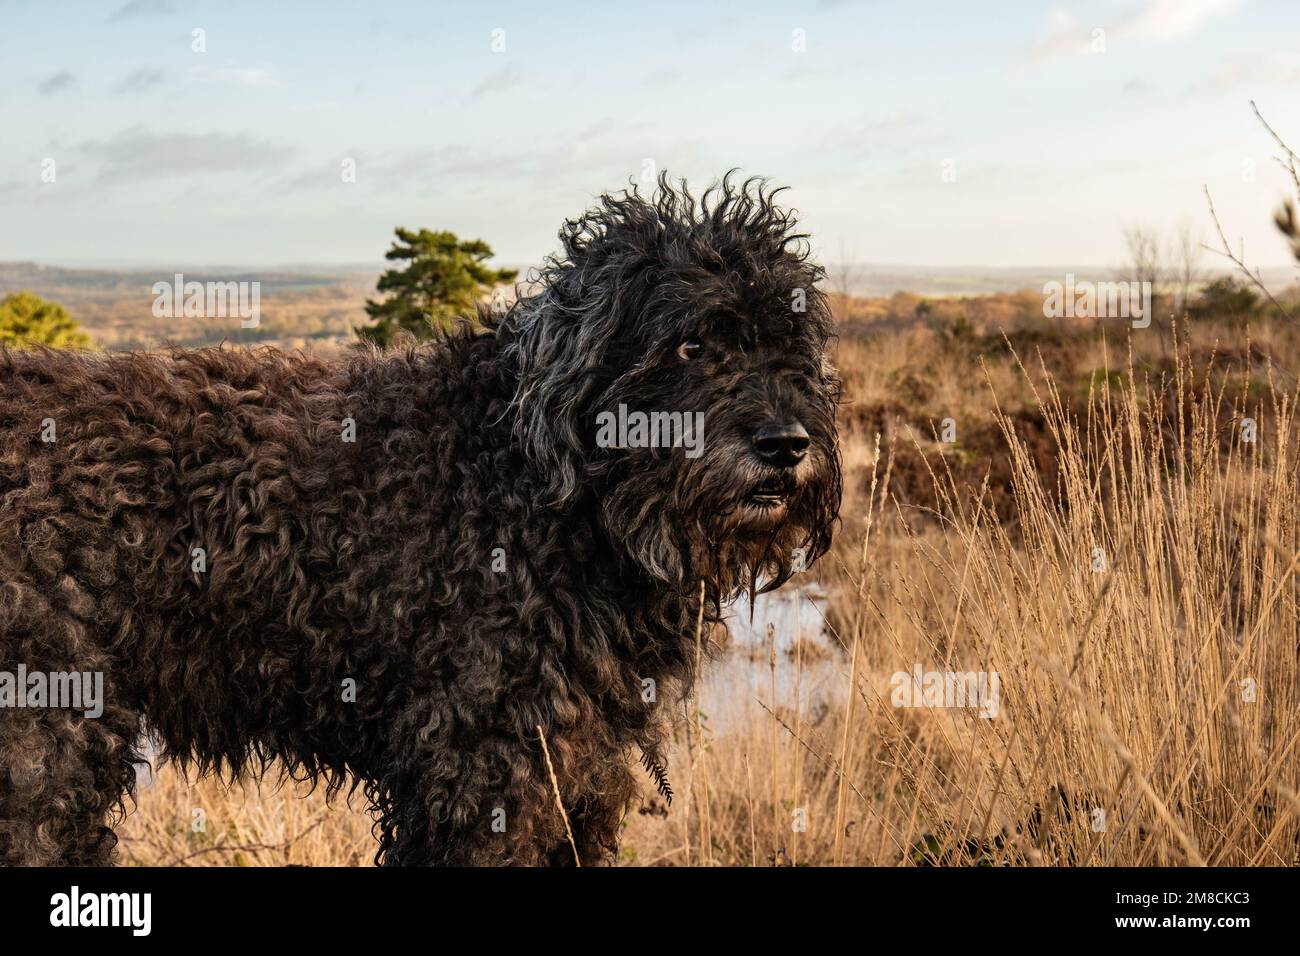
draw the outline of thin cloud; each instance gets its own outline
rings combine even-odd
[[[141,93],[162,84],[166,77],[161,71],[148,68],[143,68],[133,72],[122,81],[114,90],[119,93]]]
[[[107,140],[85,142],[78,148],[82,157],[99,165],[98,183],[116,184],[186,178],[199,175],[282,170],[295,153],[294,148],[256,139],[249,135],[218,132],[203,134],[170,133],[156,134],[138,128],[124,131]]]
[[[620,124],[612,117],[607,116],[596,120],[576,133],[572,140],[579,142],[584,142],[599,138],[603,138],[616,131],[620,128]],[[629,124],[621,124],[627,129]]]
[[[1089,48],[1090,30],[1084,28],[1069,11],[1058,7],[1048,12],[1049,26],[1046,34],[1031,45],[1028,58],[1031,63],[1038,63],[1073,55],[1081,55],[1087,53]]]
[[[666,85],[679,82],[682,78],[680,71],[669,68],[659,68],[648,74],[645,78],[645,83],[648,85],[657,86]]]
[[[1095,38],[1104,34],[1107,42],[1117,39],[1160,43],[1172,41],[1195,32],[1213,19],[1235,13],[1240,7],[1240,0],[1150,0],[1121,18],[1109,22],[1083,23],[1063,7],[1052,8],[1048,16],[1048,28],[1044,35],[1030,45],[1027,60],[1033,64],[1092,53]]]
[[[1196,31],[1213,19],[1236,12],[1240,5],[1240,0],[1154,0],[1136,15],[1117,24],[1116,32],[1123,36],[1162,42],[1172,40]]]
[[[70,72],[65,70],[54,74],[42,81],[38,86],[38,91],[43,95],[51,95],[66,91],[76,86],[76,77]]]
[[[132,0],[113,13],[109,18],[109,22],[120,22],[134,19],[165,15],[173,12],[174,8],[168,0]]]
[[[615,179],[623,179],[623,170],[628,168],[628,149],[607,139],[615,127],[614,121],[605,118],[578,132],[557,133],[548,141],[527,150],[483,151],[480,145],[472,142],[444,144],[426,148],[368,151],[355,149],[345,154],[357,162],[358,184],[368,191],[406,195],[428,195],[454,182],[458,191],[470,187],[477,189],[486,181],[554,183],[583,170],[593,177],[605,177],[613,170],[620,170]],[[309,166],[286,181],[283,190],[294,192],[336,188],[340,182],[339,158]]]
[[[522,78],[514,65],[509,65],[497,70],[482,81],[470,94],[470,99],[476,99],[489,94],[502,92],[518,86],[521,82]]]
[[[191,76],[201,82],[211,82],[242,87],[272,87],[280,85],[278,78],[272,69],[264,67],[242,67],[235,65],[227,65],[214,69],[204,66],[197,66],[191,69]]]
[[[1289,86],[1300,84],[1300,54],[1288,51],[1253,51],[1234,54],[1225,59],[1215,70],[1211,77],[1212,89],[1227,90],[1245,87],[1256,88],[1268,86]]]

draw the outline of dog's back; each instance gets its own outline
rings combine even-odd
[[[327,591],[337,580],[351,512],[367,507],[354,423],[346,420],[349,362],[329,364],[283,353],[215,350],[114,354],[0,350],[0,657],[10,673],[21,663],[27,674],[102,674],[104,713],[94,720],[58,706],[9,707],[0,712],[0,764],[17,775],[0,792],[0,857],[37,860],[68,836],[33,826],[19,834],[16,822],[39,818],[41,802],[80,804],[87,819],[100,816],[103,772],[129,782],[132,746],[144,725],[157,731],[171,752],[209,766],[243,767],[251,751],[303,758],[310,770],[342,771],[346,752],[360,753],[359,724],[337,706],[338,680],[326,686],[301,670],[314,642],[331,645],[340,674],[358,674],[367,662],[347,659],[350,642],[325,633],[319,620],[345,625],[371,609],[330,601]],[[100,859],[98,826],[78,837],[87,861]],[[72,766],[87,741],[107,759],[103,766]],[[237,722],[211,719],[233,704],[240,712]],[[299,685],[318,688],[320,700],[294,692]],[[60,752],[68,754],[68,766],[49,765]],[[66,744],[52,749],[39,744],[52,738]]]
[[[252,353],[212,349],[161,354],[127,353],[0,352],[0,581],[29,582],[44,596],[60,595],[63,609],[94,623],[86,639],[139,659],[161,635],[148,632],[161,612],[170,609],[199,623],[218,603],[223,623],[237,627],[241,603],[272,607],[281,586],[308,572],[314,559],[311,537],[340,482],[348,480],[348,444],[340,440],[343,396],[339,367],[270,351]],[[184,620],[166,621],[173,638],[183,630]]]

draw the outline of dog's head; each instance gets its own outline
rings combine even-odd
[[[773,589],[827,550],[841,497],[835,423],[838,381],[825,353],[833,328],[804,237],[762,181],[720,182],[697,199],[662,176],[652,197],[635,189],[602,197],[594,210],[566,223],[560,234],[563,250],[537,274],[538,292],[518,303],[500,330],[520,375],[514,405],[516,437],[548,483],[546,496],[558,506],[590,494],[611,539],[651,576],[679,586],[705,580],[719,599],[760,582]]]

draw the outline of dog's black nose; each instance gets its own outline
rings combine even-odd
[[[791,468],[799,464],[806,455],[810,441],[808,433],[800,423],[796,421],[780,425],[772,424],[766,425],[756,431],[753,437],[754,448],[761,459],[768,464],[779,467]]]

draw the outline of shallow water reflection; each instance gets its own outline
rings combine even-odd
[[[700,688],[701,709],[715,736],[741,728],[759,716],[764,722],[773,720],[762,707],[766,705],[786,719],[801,701],[803,718],[815,720],[828,708],[842,701],[847,679],[847,662],[823,620],[828,597],[814,587],[790,588],[756,597],[751,623],[748,595],[741,598],[729,609],[728,622],[733,639],[722,657],[706,670]]]

